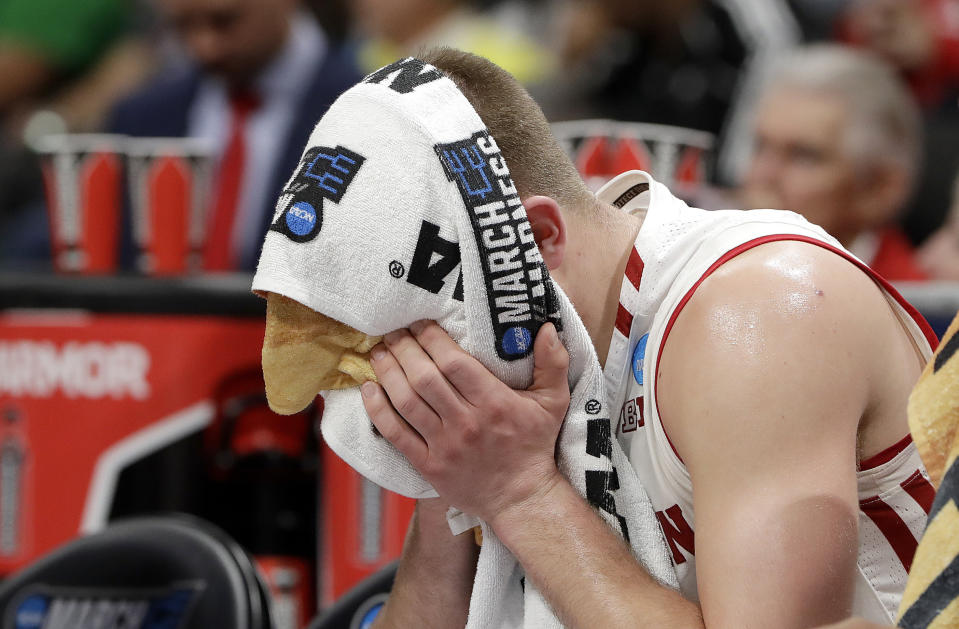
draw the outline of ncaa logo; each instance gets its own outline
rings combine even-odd
[[[366,158],[342,146],[331,147],[315,146],[307,149],[303,156],[295,174],[281,195],[278,211],[269,229],[283,234],[293,241],[301,243],[309,241],[316,237],[322,225],[324,201],[328,200],[339,203]]]
[[[514,326],[506,330],[502,340],[502,348],[505,353],[512,356],[519,355],[524,356],[527,354],[531,344],[532,336],[528,328],[521,326]]]
[[[644,381],[644,360],[649,334],[647,333],[642,336],[634,349],[632,360],[632,369],[635,380],[639,385],[643,385]]]
[[[308,234],[316,224],[317,218],[317,213],[315,208],[309,203],[302,201],[294,204],[286,213],[286,219],[287,227],[295,234],[301,236]]]
[[[41,629],[46,618],[49,605],[49,600],[47,596],[39,595],[33,595],[24,600],[18,607],[15,613],[15,629]]]
[[[378,615],[382,612],[388,597],[387,593],[377,593],[362,602],[354,613],[349,624],[349,629],[370,629]]]

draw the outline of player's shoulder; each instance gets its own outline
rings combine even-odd
[[[740,308],[747,307],[757,315],[814,323],[825,315],[835,316],[844,313],[854,317],[867,316],[870,309],[884,302],[881,290],[868,273],[836,250],[809,242],[785,240],[765,243],[749,249],[725,262],[703,279],[689,298],[686,308],[691,315],[705,315],[717,309],[723,310],[733,306]]]
[[[889,308],[881,289],[866,272],[837,252],[814,244],[800,241],[774,241],[748,250],[727,261],[698,283],[674,319],[668,337],[663,341],[662,360],[657,369],[668,372],[680,365],[685,377],[692,375],[689,365],[694,362],[703,381],[717,382],[717,373],[724,372],[729,365],[737,365],[736,374],[723,387],[735,387],[751,375],[756,379],[787,376],[781,371],[814,370],[824,359],[856,369],[866,368],[875,357],[876,335],[888,328]]]
[[[789,438],[789,423],[767,421],[805,408],[813,418],[801,421],[804,430],[843,430],[854,435],[856,423],[869,402],[871,377],[843,378],[842,374],[870,374],[880,365],[876,332],[887,304],[880,290],[867,274],[839,254],[811,243],[776,241],[757,246],[724,263],[698,285],[676,317],[668,336],[663,340],[656,368],[656,399],[664,426],[682,456],[693,454],[717,435],[703,430],[702,417],[743,441],[729,448],[770,440],[768,446]],[[850,422],[834,423],[835,409],[844,409]]]

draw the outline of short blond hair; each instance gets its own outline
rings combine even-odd
[[[509,73],[485,58],[463,51],[444,47],[430,49],[420,53],[416,57],[440,70],[452,80],[472,105],[501,149],[521,198],[537,195],[544,195],[554,198],[563,208],[577,210],[595,205],[595,198],[583,181],[569,157],[556,140],[541,109],[522,85]]]

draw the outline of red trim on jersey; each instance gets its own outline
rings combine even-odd
[[[883,288],[901,305],[917,324],[934,351],[938,343],[938,339],[932,329],[920,313],[899,294],[891,284],[849,253],[821,240],[806,236],[794,234],[775,234],[756,238],[741,244],[725,253],[713,263],[685,294],[671,314],[666,326],[657,354],[656,366],[658,371],[661,357],[671,329],[682,310],[702,283],[723,264],[743,253],[762,244],[781,241],[798,241],[816,245],[834,253],[853,263]],[[654,402],[663,432],[672,450],[678,459],[684,462],[669,437],[658,411],[658,377],[654,382]]]
[[[907,573],[910,569],[911,565],[918,543],[907,525],[895,510],[877,496],[860,502],[860,508],[880,530],[898,557]]]
[[[631,251],[625,270],[625,275],[634,287],[638,290],[641,282],[641,278],[644,267],[644,264],[637,250],[634,245]],[[628,331],[625,336],[629,336]]]
[[[631,326],[633,319],[633,315],[620,303],[618,306],[617,314],[614,327],[628,339],[630,335]]]
[[[674,565],[679,565],[688,561],[679,549],[680,546],[689,553],[695,556],[695,532],[686,520],[678,504],[675,504],[664,511],[656,511],[655,515],[661,527],[665,538],[672,553]]]
[[[639,290],[644,264],[635,246],[631,250],[624,273],[625,276],[637,291]],[[631,327],[633,319],[633,314],[620,302],[618,306],[617,314],[615,322],[615,328],[628,339],[630,336]]]
[[[907,448],[912,441],[912,435],[908,434],[899,441],[878,453],[860,462],[859,471],[865,471],[880,466],[890,461]]]
[[[920,470],[916,470],[908,479],[900,484],[903,489],[921,506],[927,515],[929,514],[935,497],[935,489],[930,482],[921,472]]]

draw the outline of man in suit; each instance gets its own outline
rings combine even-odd
[[[108,131],[135,136],[198,137],[209,141],[219,158],[208,224],[208,237],[203,256],[203,268],[210,271],[252,270],[277,197],[289,172],[294,169],[313,126],[337,96],[361,78],[351,49],[329,41],[315,19],[300,7],[298,0],[161,0],[158,7],[183,44],[191,60],[185,69],[152,84],[118,104],[108,124]]]

